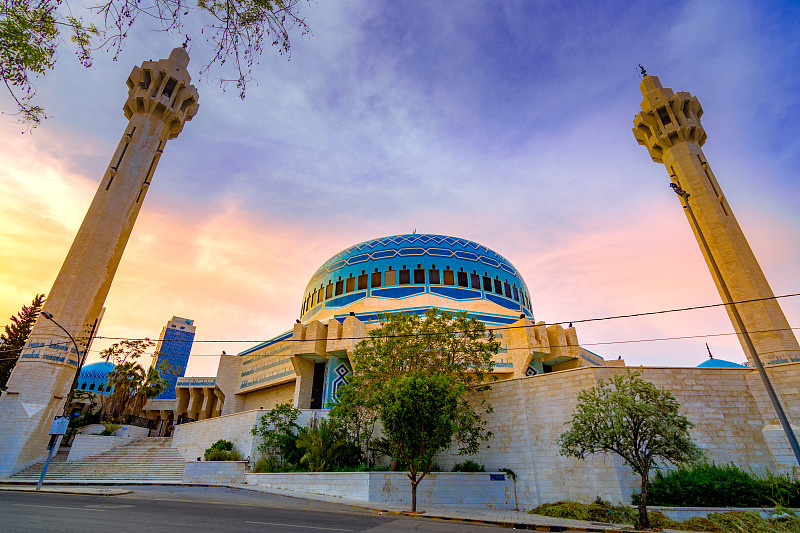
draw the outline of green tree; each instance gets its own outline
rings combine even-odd
[[[102,358],[115,364],[114,368],[108,375],[108,386],[111,390],[110,394],[101,397],[103,416],[110,420],[118,420],[126,414],[138,415],[144,407],[147,399],[154,398],[163,392],[167,384],[166,380],[162,378],[162,373],[170,372],[168,368],[159,369],[151,366],[147,371],[138,363],[138,359],[145,353],[146,349],[154,345],[153,341],[146,339],[132,339],[115,343],[100,354]]]
[[[201,68],[201,75],[207,74],[212,66],[231,65],[234,72],[231,79],[220,78],[222,87],[234,82],[243,99],[252,68],[262,52],[264,40],[271,39],[271,45],[278,47],[281,54],[290,52],[289,31],[297,29],[304,35],[310,30],[298,11],[301,0],[199,0],[192,2],[185,0],[161,0],[145,3],[135,0],[109,0],[89,8],[56,0],[0,0],[0,77],[17,106],[20,121],[34,127],[45,117],[44,108],[34,104],[35,89],[32,78],[38,75],[44,75],[55,66],[58,48],[64,40],[62,31],[67,33],[80,62],[86,67],[92,66],[92,51],[98,40],[101,47],[115,50],[115,59],[121,50],[130,30],[141,17],[157,24],[159,29],[177,35],[186,45],[192,38],[184,23],[184,17],[200,19],[187,21],[192,28],[202,25],[201,33],[212,49],[210,61]],[[101,28],[85,22],[80,15],[81,9],[87,17],[98,17],[105,22]]]
[[[570,421],[571,428],[559,437],[560,454],[584,459],[590,455],[598,453],[619,455],[628,466],[641,477],[641,495],[638,507],[638,528],[650,528],[647,513],[647,501],[650,471],[662,460],[680,464],[696,461],[701,457],[701,451],[688,434],[693,425],[685,416],[679,413],[679,403],[670,392],[642,379],[641,372],[628,372],[616,375],[609,381],[599,380],[597,386],[580,392],[578,396],[578,403]]]
[[[296,442],[296,446],[301,452],[300,463],[307,465],[312,472],[329,471],[342,467],[353,467],[357,465],[361,455],[357,445],[347,439],[346,433],[337,419],[323,419],[313,421],[309,426],[298,433]]]
[[[5,386],[25,344],[41,311],[45,298],[45,294],[37,294],[30,305],[24,305],[15,316],[10,317],[11,323],[5,326],[4,333],[0,334],[0,387]]]
[[[422,315],[402,313],[382,315],[383,325],[369,332],[369,337],[356,346],[352,354],[353,375],[339,399],[340,405],[355,401],[357,409],[374,410],[380,416],[393,458],[408,466],[412,492],[412,510],[416,511],[416,488],[432,467],[435,455],[455,443],[461,454],[477,453],[481,442],[491,438],[480,415],[492,409],[478,399],[475,393],[489,388],[486,382],[493,368],[493,358],[499,351],[499,343],[481,321],[462,313],[450,313],[431,308]],[[403,397],[415,399],[407,402]]]
[[[301,455],[296,444],[300,427],[296,422],[300,414],[300,410],[296,408],[290,403],[284,403],[276,406],[260,417],[256,424],[251,430],[252,435],[261,437],[262,441],[258,448],[267,460],[269,470],[273,471],[285,468],[290,465],[298,463]]]

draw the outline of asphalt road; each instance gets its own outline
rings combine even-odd
[[[49,533],[71,532],[90,533],[193,532],[288,533],[403,532],[410,531],[433,532],[486,532],[499,529],[495,526],[403,516],[321,502],[241,490],[210,487],[155,487],[131,487],[133,494],[113,496],[97,496],[0,491],[0,532]]]

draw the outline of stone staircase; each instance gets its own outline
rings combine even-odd
[[[127,444],[100,454],[86,457],[76,461],[67,461],[68,450],[60,451],[54,455],[48,467],[44,483],[62,483],[87,484],[110,483],[161,484],[181,484],[186,461],[178,450],[170,446],[171,438],[148,437],[133,440]],[[5,480],[6,483],[37,483],[45,462],[33,465]]]

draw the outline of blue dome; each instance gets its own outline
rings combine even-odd
[[[78,379],[76,390],[81,390],[103,394],[109,394],[106,389],[108,381],[108,374],[115,368],[114,364],[106,361],[102,361],[83,366]]]
[[[720,359],[713,358],[709,358],[702,363],[697,366],[699,368],[748,368],[746,366],[732,362]]]
[[[372,321],[379,312],[397,310],[418,310],[431,307],[503,315],[517,319],[521,313],[533,318],[528,288],[518,271],[506,258],[486,246],[462,238],[429,234],[404,234],[374,239],[351,246],[333,256],[314,273],[304,292],[300,314],[303,322],[343,316],[352,311],[363,320]]]

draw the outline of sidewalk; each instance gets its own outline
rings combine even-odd
[[[496,525],[503,527],[526,530],[562,532],[566,531],[608,533],[616,533],[622,531],[632,533],[639,531],[628,525],[592,522],[535,515],[520,511],[458,506],[432,505],[422,504],[418,506],[421,513],[416,514],[409,511],[408,505],[382,502],[371,502],[325,495],[321,495],[242,484],[208,485],[219,486],[337,504],[388,513],[400,514],[424,518],[463,521]],[[132,489],[91,486],[76,483],[59,485],[46,483],[39,492],[50,493],[97,495],[111,496],[133,493]],[[0,491],[16,491],[35,492],[35,485],[12,484],[0,482]],[[664,530],[665,533],[680,533],[673,530]],[[134,487],[136,482],[124,484]],[[93,482],[97,485],[103,485],[102,482]],[[122,485],[118,481],[114,485]]]
[[[512,510],[471,507],[419,504],[418,508],[423,514],[410,513],[408,504],[401,504],[381,502],[374,502],[307,493],[241,484],[227,486],[241,489],[338,504],[374,510],[387,513],[395,513],[428,518],[465,521],[498,525],[509,528],[543,531],[573,531],[607,533],[623,531],[632,533],[636,531],[631,525],[611,524],[550,517]]]

